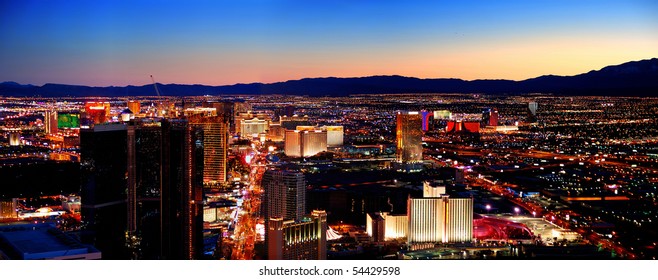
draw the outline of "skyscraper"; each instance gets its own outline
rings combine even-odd
[[[304,174],[298,171],[278,170],[267,170],[263,175],[261,183],[264,191],[264,197],[262,205],[263,215],[266,221],[270,218],[275,217],[281,218],[285,220],[299,220],[305,215],[306,207],[306,180]]]
[[[417,243],[433,243],[440,242],[447,243],[472,241],[473,235],[473,198],[464,198],[450,197],[444,194],[445,187],[428,184],[424,184],[424,198],[409,198],[407,208],[407,212],[409,225],[408,229],[407,240],[410,245]]]
[[[57,112],[55,111],[49,110],[45,112],[44,119],[44,126],[46,134],[53,134],[57,133],[58,129],[58,121]]]
[[[128,129],[128,232],[139,241],[139,258],[152,259],[194,259],[200,257],[202,250],[202,192],[203,148],[200,144],[201,140],[200,128],[188,125],[187,121],[178,119],[168,120],[155,120],[143,119],[132,122]]]
[[[81,238],[82,242],[92,244],[101,251],[104,259],[126,259],[131,258],[125,244],[125,235],[127,228],[127,183],[126,179],[127,165],[127,127],[123,124],[100,124],[86,129],[81,129],[80,133],[81,203],[82,229]]]
[[[200,129],[189,125],[186,120],[137,120],[130,123],[100,124],[88,129],[81,129],[81,164],[82,174],[81,191],[83,232],[82,241],[93,244],[103,253],[103,258],[116,259],[144,258],[149,259],[191,259],[199,257],[203,250],[202,233],[202,161],[203,155]]]
[[[141,105],[139,101],[131,100],[132,101],[127,101],[127,105],[128,109],[134,114],[137,115],[139,115],[141,111]]]
[[[228,124],[223,117],[211,114],[188,114],[189,123],[203,130],[203,134],[204,168],[203,182],[205,187],[213,188],[218,186],[226,181],[228,133]]]
[[[417,112],[397,112],[396,141],[397,146],[396,155],[396,160],[401,163],[417,163],[422,162],[422,122],[421,115]]]
[[[283,250],[283,245],[286,238],[293,238],[283,233],[284,231],[288,232],[289,230],[296,231],[301,230],[295,224],[302,221],[304,217],[306,209],[306,180],[304,174],[298,171],[278,170],[266,170],[262,177],[261,185],[264,192],[261,207],[266,227],[265,236],[265,241],[268,247],[268,255],[272,246]],[[270,259],[284,258],[283,254],[277,251],[276,255],[269,255]],[[272,245],[273,242],[277,244]],[[274,233],[275,235],[269,236]]]

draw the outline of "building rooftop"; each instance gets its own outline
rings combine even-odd
[[[100,252],[95,248],[83,245],[78,241],[59,230],[51,224],[12,224],[10,225],[0,226],[0,258],[19,259],[70,259],[74,258],[87,259],[93,258],[100,259]]]

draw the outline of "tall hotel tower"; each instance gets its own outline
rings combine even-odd
[[[262,205],[264,217],[267,224],[268,219],[276,217],[288,220],[299,220],[305,215],[306,207],[305,203],[306,199],[306,180],[304,174],[296,171],[278,170],[268,170],[263,174],[262,181],[262,186],[265,198]]]
[[[194,126],[199,127],[203,130],[204,166],[204,173],[203,177],[204,187],[209,188],[216,187],[226,181],[227,173],[227,156],[228,134],[228,124],[223,116],[217,114],[216,108],[193,108],[185,111],[190,123]]]
[[[264,190],[263,210],[266,228],[265,240],[268,253],[268,259],[282,259],[286,260],[303,259],[326,259],[326,233],[327,229],[326,218],[326,212],[315,210],[309,216],[305,215],[305,202],[306,182],[304,174],[296,171],[276,170],[269,170],[264,173],[262,180],[262,186]]]
[[[396,130],[396,142],[397,146],[396,155],[396,161],[401,164],[403,170],[410,171],[420,169],[420,165],[422,162],[422,153],[423,149],[422,144],[422,118],[419,112],[397,112],[396,121],[397,121]]]
[[[408,217],[409,225],[407,238],[410,245],[417,243],[438,243],[471,242],[473,235],[473,198],[458,198],[450,197],[444,194],[445,187],[435,186],[425,183],[424,186],[424,198],[410,198],[408,202]]]

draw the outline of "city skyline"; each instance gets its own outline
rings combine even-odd
[[[269,83],[311,77],[353,77],[379,75],[399,75],[423,78],[504,79],[520,80],[546,74],[571,75],[623,62],[655,57],[658,37],[657,3],[648,1],[522,2],[490,3],[475,1],[449,3],[341,2],[306,3],[294,1],[234,3],[197,1],[185,4],[155,1],[86,3],[74,1],[3,3],[3,26],[0,30],[0,80],[29,84],[57,83],[102,86],[144,85],[150,83],[148,75],[152,74],[162,83],[222,85],[257,82]]]
[[[0,260],[74,259],[139,260],[202,260],[220,264],[220,277],[280,275],[356,276],[363,275],[416,277],[407,264],[416,260],[657,260],[658,251],[658,2],[649,0],[519,1],[381,1],[221,0],[162,1],[0,0],[0,241]],[[292,270],[278,260],[343,260],[346,267],[295,263]],[[567,269],[561,265],[555,272],[595,274],[604,269]],[[253,260],[245,270],[241,265],[222,268],[233,260]],[[460,277],[474,273],[457,268]]]

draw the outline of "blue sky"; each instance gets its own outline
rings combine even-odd
[[[571,75],[627,61],[658,57],[658,1],[166,1],[28,1],[0,1],[0,80],[34,84],[59,83],[105,86],[110,85],[147,84],[152,73],[159,82],[216,85],[252,82],[271,82],[308,77],[338,76],[345,77],[394,74],[424,78],[441,77],[472,79],[490,78],[525,79],[544,74]]]

